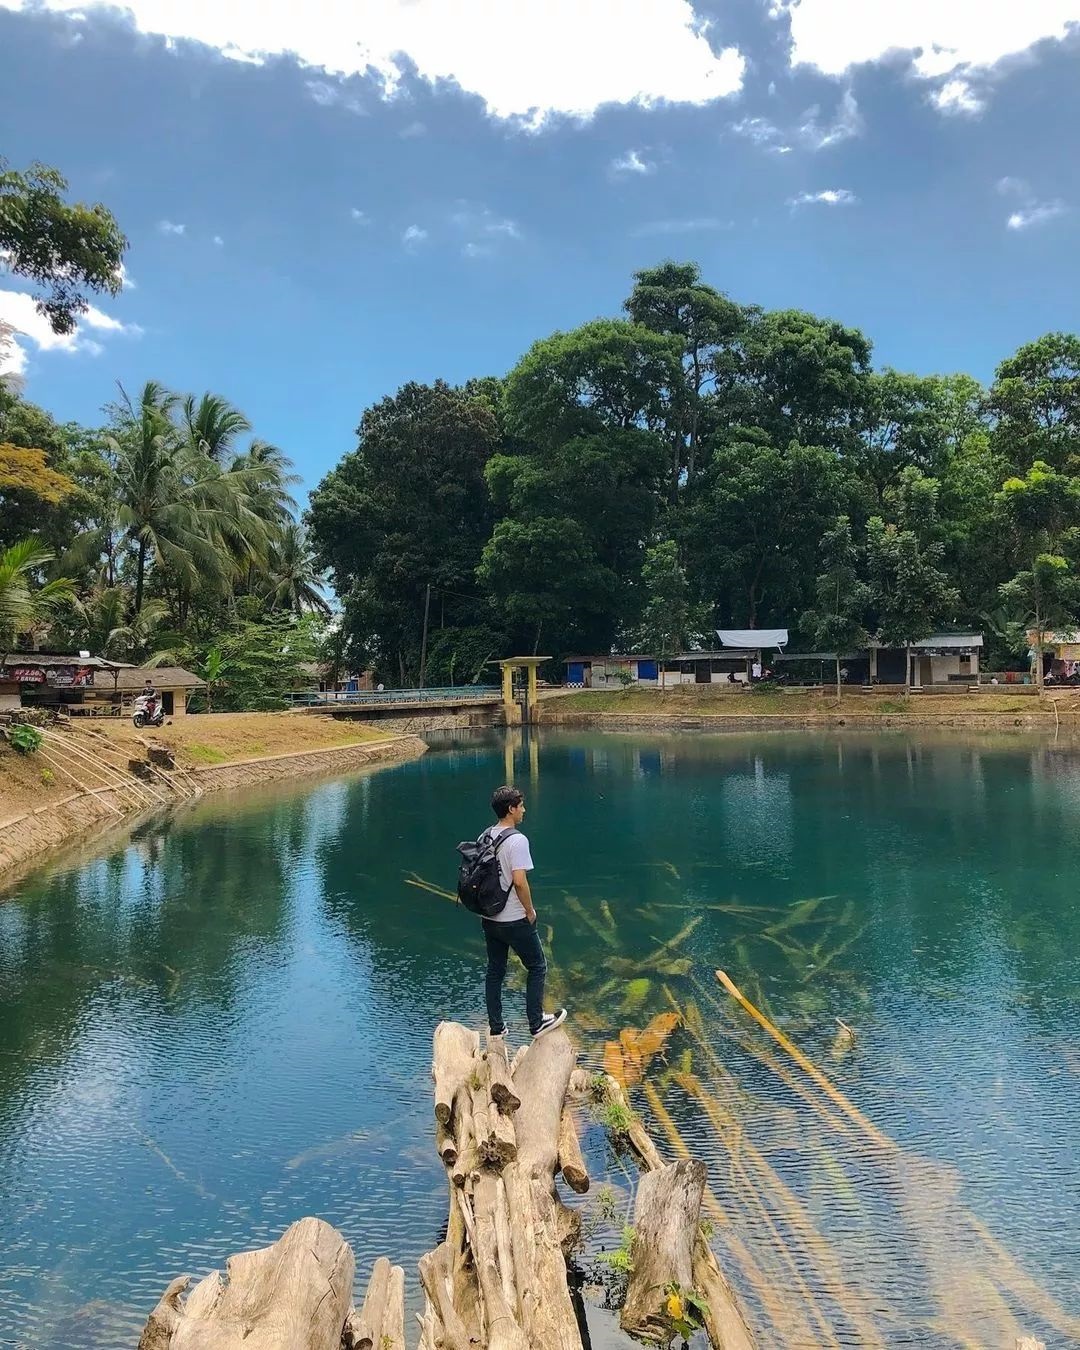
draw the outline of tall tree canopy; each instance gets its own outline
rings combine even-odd
[[[37,305],[57,334],[73,331],[79,314],[87,309],[86,291],[116,294],[122,286],[121,266],[127,242],[112,214],[101,204],[68,203],[64,196],[69,186],[59,171],[37,162],[25,171],[16,170],[0,157],[0,250],[11,273],[29,279],[38,289]]]
[[[308,522],[319,563],[328,569],[343,603],[348,656],[354,663],[374,664],[396,682],[418,679],[427,587],[434,593],[428,614],[436,629],[452,626],[484,627],[491,609],[475,578],[481,552],[491,533],[494,515],[483,472],[502,442],[492,388],[485,381],[459,388],[438,381],[433,387],[412,383],[364,412],[358,432],[358,444],[322,482],[311,496]]]

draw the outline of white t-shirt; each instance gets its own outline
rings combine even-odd
[[[528,840],[523,834],[517,833],[508,838],[499,848],[498,855],[502,885],[509,893],[505,907],[491,919],[495,922],[512,922],[526,918],[525,910],[512,884],[512,875],[515,870],[531,871],[534,867]],[[503,834],[505,828],[497,824],[485,832],[491,839],[496,839]]]

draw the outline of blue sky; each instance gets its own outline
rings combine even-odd
[[[90,0],[0,0],[0,152],[18,167],[36,158],[63,169],[78,197],[108,203],[131,240],[124,294],[98,301],[73,340],[57,344],[38,321],[18,279],[0,276],[0,318],[22,330],[15,355],[29,395],[61,417],[95,421],[119,380],[131,389],[152,376],[181,391],[213,389],[243,407],[261,435],[291,454],[308,488],[352,446],[361,410],[405,381],[504,373],[535,337],[619,310],[635,269],[668,257],[698,260],[708,281],[742,301],[812,310],[861,327],[874,342],[876,362],[924,372],[966,370],[984,378],[1021,343],[1050,329],[1078,327],[1077,223],[1080,218],[1080,0],[473,0],[318,0],[278,5],[202,0],[130,0],[124,12]]]

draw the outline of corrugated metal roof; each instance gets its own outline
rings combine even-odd
[[[98,657],[84,657],[72,654],[9,652],[0,657],[0,667],[38,667],[44,669],[73,666],[96,669],[115,670],[122,668],[120,663],[111,662]]]

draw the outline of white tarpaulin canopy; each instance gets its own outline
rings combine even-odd
[[[783,648],[788,643],[788,629],[758,629],[754,630],[716,630],[722,648],[733,648],[745,650]]]

